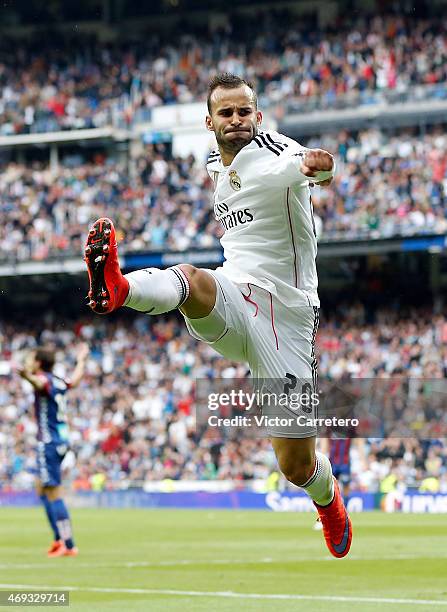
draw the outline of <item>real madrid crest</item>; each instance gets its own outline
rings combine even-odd
[[[230,184],[233,189],[233,190],[238,191],[241,189],[241,180],[236,171],[231,171],[229,175],[230,177]]]

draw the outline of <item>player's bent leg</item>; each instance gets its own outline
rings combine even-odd
[[[112,221],[103,217],[95,222],[89,232],[85,248],[85,259],[89,275],[90,285],[88,294],[90,307],[98,314],[108,314],[123,305],[146,314],[162,314],[183,306],[185,315],[195,318],[206,316],[213,309],[216,293],[215,281],[211,275],[192,266],[184,264],[167,269],[148,268],[123,275],[119,264],[115,231]]]
[[[237,285],[225,276],[219,269],[215,270],[196,269],[188,265],[180,265],[190,279],[191,287],[190,299],[179,309],[185,318],[185,323],[190,334],[195,338],[210,345],[215,350],[228,359],[239,362],[247,362],[247,332],[249,325],[247,318],[246,305],[241,292]]]
[[[125,276],[129,283],[129,294],[123,305],[147,314],[161,314],[180,308],[184,315],[191,318],[199,318],[206,317],[213,309],[216,297],[216,285],[212,276],[206,272],[188,264],[181,264],[165,270],[154,268],[135,271]]]
[[[341,495],[337,480],[333,477],[330,461],[324,454],[315,451],[315,437],[299,439],[281,438],[272,438],[272,443],[281,470],[287,479],[294,484],[303,488],[312,499],[320,517],[327,546],[332,555],[339,558],[346,556],[350,549],[352,538],[352,525]]]

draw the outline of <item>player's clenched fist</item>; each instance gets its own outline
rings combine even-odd
[[[334,160],[331,154],[321,149],[311,149],[305,152],[301,165],[301,172],[306,176],[317,179],[313,182],[320,184],[318,185],[326,186],[330,184],[333,177],[327,174],[332,172],[334,168]]]

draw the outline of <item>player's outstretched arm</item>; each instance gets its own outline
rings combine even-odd
[[[327,151],[320,149],[310,149],[305,151],[302,157],[301,166],[300,170],[304,175],[316,179],[310,183],[312,184],[317,184],[320,186],[328,186],[332,182],[335,169],[335,164],[333,156]]]
[[[70,380],[70,387],[75,387],[79,384],[83,377],[85,370],[86,361],[89,353],[89,348],[87,343],[82,343],[78,348],[77,358],[77,362],[74,370]]]
[[[31,383],[34,388],[38,391],[42,391],[47,387],[47,382],[45,378],[36,374],[31,373],[27,368],[26,364],[22,367],[17,369],[18,374],[24,379]]]

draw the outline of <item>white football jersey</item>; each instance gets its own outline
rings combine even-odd
[[[319,307],[317,272],[316,267],[317,242],[308,177],[300,172],[301,158],[306,149],[293,140],[274,131],[260,131],[250,144],[241,149],[229,166],[223,166],[219,151],[213,151],[208,158],[207,169],[215,184],[214,201],[214,211],[216,218],[223,226],[224,234],[221,240],[224,252],[225,261],[221,270],[232,281],[238,283],[250,283],[264,288],[277,296],[287,306],[311,305]]]

